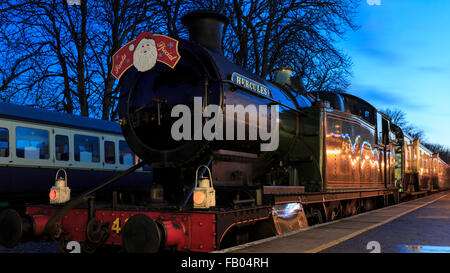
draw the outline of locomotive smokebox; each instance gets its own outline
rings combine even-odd
[[[185,15],[182,19],[182,23],[188,28],[190,37],[191,40],[215,52],[223,55],[223,49],[222,44],[224,33],[229,22],[228,18],[222,14],[211,11],[195,11]]]

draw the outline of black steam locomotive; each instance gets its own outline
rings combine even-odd
[[[284,68],[275,69],[272,81],[263,80],[225,59],[222,50],[222,36],[228,22],[225,16],[210,11],[196,11],[182,18],[190,33],[190,40],[177,41],[165,36],[146,34],[124,46],[124,51],[117,55],[117,73],[121,78],[119,110],[120,122],[125,139],[136,154],[153,167],[153,184],[149,202],[143,206],[132,204],[125,207],[98,205],[87,194],[70,202],[63,208],[45,205],[28,206],[25,218],[11,211],[4,212],[0,217],[0,244],[14,246],[24,234],[46,235],[54,238],[65,234],[91,248],[102,244],[123,246],[128,252],[154,252],[164,249],[206,252],[270,235],[286,233],[309,225],[352,215],[362,211],[398,202],[412,191],[424,194],[447,186],[446,165],[435,154],[419,152],[423,148],[418,141],[412,142],[390,119],[365,101],[352,95],[327,92],[307,94],[300,82],[291,76],[292,69]],[[130,52],[140,49],[145,54],[149,51],[156,50],[158,61],[147,70],[132,66],[130,62]],[[13,234],[12,239],[4,237],[6,233]]]

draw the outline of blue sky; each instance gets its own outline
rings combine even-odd
[[[341,50],[350,56],[353,62],[351,84],[348,93],[362,97],[379,109],[396,108],[403,110],[408,121],[426,132],[426,140],[433,143],[439,143],[450,147],[450,0],[379,0],[382,5],[369,5],[368,2],[377,2],[377,0],[361,0],[358,14],[354,20],[360,27],[357,31],[348,33],[346,40],[338,44]]]

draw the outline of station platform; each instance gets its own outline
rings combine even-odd
[[[441,246],[437,248],[426,245],[450,245],[450,242],[442,242],[450,239],[450,191],[434,194],[414,200],[340,219],[335,221],[317,225],[293,232],[252,242],[234,247],[216,251],[214,253],[308,253],[331,252],[363,252],[368,253],[372,249],[381,248],[381,252],[404,252],[431,249],[439,249],[446,252],[450,247]],[[404,251],[399,250],[399,245],[405,248]],[[408,242],[412,242],[409,247]],[[376,229],[385,228],[382,230]]]

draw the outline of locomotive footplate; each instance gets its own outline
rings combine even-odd
[[[262,221],[271,219],[272,207],[270,206],[258,206],[260,207],[247,208],[222,212],[216,214],[216,221],[217,233],[216,240],[217,248],[220,248],[224,241],[224,238],[229,234],[232,229],[238,229],[242,227],[256,224]]]
[[[154,252],[162,250],[168,250],[202,252],[210,252],[219,248],[225,236],[234,228],[252,224],[271,218],[271,206],[266,206],[238,209],[224,212],[211,210],[185,211],[181,212],[172,210],[168,211],[158,210],[153,212],[146,209],[96,209],[92,216],[87,208],[76,208],[71,210],[58,221],[57,225],[60,230],[59,239],[66,242],[71,241],[94,245],[124,246],[125,250],[131,252]],[[34,229],[33,233],[37,237],[47,237],[42,232],[48,220],[59,209],[56,207],[48,206],[31,206],[26,208],[26,215],[33,220]]]
[[[328,202],[343,200],[350,200],[374,197],[380,196],[393,195],[396,191],[393,189],[374,189],[370,190],[352,190],[354,191],[347,190],[343,191],[315,193],[305,193],[301,195],[301,204],[306,204]]]

